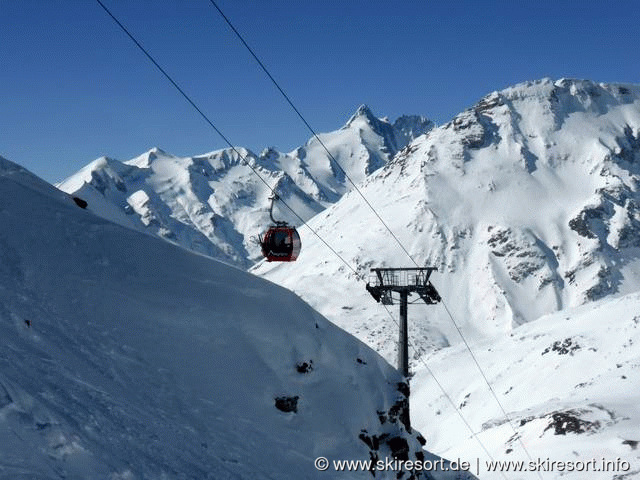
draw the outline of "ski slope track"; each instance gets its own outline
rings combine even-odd
[[[333,459],[363,459],[400,454],[412,459],[434,457],[421,449],[420,436],[407,425],[400,376],[378,354],[322,317],[289,291],[238,269],[112,223],[76,206],[69,196],[0,157],[0,479],[275,479],[330,478],[331,473],[315,471],[313,460],[320,455]],[[340,478],[372,478],[369,472],[340,473]],[[395,478],[395,472],[377,472],[376,478]],[[455,478],[438,472],[433,478]]]
[[[267,148],[259,155],[241,147],[225,149],[194,157],[178,157],[155,148],[134,159],[124,162],[109,158],[99,158],[58,185],[60,189],[87,200],[92,211],[100,216],[125,226],[154,234],[186,248],[246,269],[260,258],[260,248],[254,240],[269,224],[270,186],[305,221],[336,201],[353,186],[331,159],[316,137],[290,153],[282,153],[273,148]],[[319,139],[355,183],[361,182],[371,173],[383,166],[413,139],[434,127],[433,123],[421,116],[402,116],[392,123],[385,119],[376,118],[367,106],[362,105],[342,128],[334,132],[319,134]],[[301,221],[279,202],[274,210],[277,217],[298,226]],[[263,178],[269,187],[257,177],[251,167]]]

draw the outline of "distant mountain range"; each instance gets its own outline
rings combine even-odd
[[[320,135],[322,141],[420,265],[434,265],[440,270],[433,278],[451,310],[471,337],[493,337],[544,314],[612,295],[635,291],[640,285],[640,168],[640,91],[638,86],[565,79],[543,79],[491,93],[438,129],[424,117],[404,116],[393,122],[375,117],[369,108],[362,105],[340,130]],[[268,225],[269,190],[230,148],[194,157],[175,157],[156,148],[125,163],[102,157],[61,183],[58,188],[88,200],[90,210],[115,222],[162,237],[189,249],[246,268],[261,258],[253,238]],[[258,156],[243,148],[236,149],[276,191],[365,277],[370,267],[413,265],[332,161],[314,137],[303,146],[286,154],[269,147]],[[354,294],[353,275],[315,236],[302,227],[303,251],[295,264],[257,264],[252,271],[293,289],[320,311],[393,359],[395,332],[385,311],[381,312],[361,286]],[[415,306],[428,320],[414,323],[413,341],[419,349],[439,348],[460,341],[447,315],[442,309]],[[279,203],[275,216],[296,222]],[[319,277],[327,279],[327,288],[317,295]]]
[[[298,215],[307,220],[341,198],[351,187],[350,182],[315,137],[289,154],[268,148],[258,155],[244,148],[225,149],[193,157],[177,157],[155,148],[136,158],[124,162],[104,157],[96,160],[58,185],[60,189],[85,199],[94,213],[125,226],[154,234],[186,248],[241,267],[247,268],[260,258],[259,248],[252,238],[263,232],[270,222],[268,213],[270,190],[251,170],[240,157],[238,152]],[[385,119],[376,118],[368,107],[362,105],[342,128],[336,131],[318,135],[322,142],[353,182],[358,183],[383,166],[411,141],[434,127],[432,122],[421,116],[402,116],[392,123]],[[279,203],[275,208],[276,215],[294,224],[301,222]]]

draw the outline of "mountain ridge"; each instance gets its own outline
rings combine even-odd
[[[269,224],[269,198],[272,188],[305,221],[339,199],[351,186],[347,176],[356,184],[381,167],[412,138],[432,128],[434,124],[421,116],[404,116],[397,120],[397,127],[386,120],[376,118],[368,107],[362,105],[341,129],[314,137],[290,153],[282,153],[271,147],[265,149],[258,155],[243,147],[229,148],[191,157],[177,157],[155,147],[139,156],[124,162],[104,157],[94,161],[58,185],[62,190],[86,199],[93,212],[127,227],[147,231],[189,249],[244,268],[248,267],[260,258],[260,248],[251,240]],[[298,226],[301,220],[278,203],[275,212],[290,223]]]

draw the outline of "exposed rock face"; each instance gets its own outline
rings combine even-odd
[[[374,466],[378,462],[385,462],[391,459],[400,461],[425,462],[425,452],[422,448],[426,442],[423,436],[412,430],[409,417],[409,385],[403,381],[397,384],[398,397],[395,403],[386,411],[378,411],[379,425],[375,428],[363,429],[358,437],[369,447],[370,458]],[[396,478],[410,480],[429,479],[433,478],[431,473],[420,468],[398,470]],[[475,478],[466,472],[460,472],[457,478],[461,480]],[[371,473],[374,478],[376,477],[376,469],[372,467]],[[428,457],[433,460],[432,456]]]
[[[567,411],[565,412],[555,412],[550,415],[551,420],[545,431],[552,429],[555,436],[556,435],[565,435],[568,433],[580,434],[591,431],[596,430],[600,427],[600,423],[584,420],[579,417],[580,412],[572,411]]]
[[[299,396],[290,396],[292,397],[284,396],[280,397],[275,397],[275,407],[279,410],[286,412],[290,412],[297,413],[298,409],[298,404]]]

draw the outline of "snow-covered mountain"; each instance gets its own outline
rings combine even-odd
[[[370,348],[334,326],[289,291],[235,268],[109,222],[79,208],[70,197],[12,163],[0,158],[0,394],[0,479],[145,479],[149,478],[216,479],[274,479],[326,478],[332,474],[314,469],[314,458],[366,460],[392,456],[413,460],[437,458],[421,450],[422,437],[407,424],[406,387],[398,373]],[[369,471],[341,473],[340,478],[372,478]],[[376,472],[375,478],[396,478],[396,471]],[[444,472],[434,478],[455,478]]]
[[[598,84],[590,81],[543,79],[490,94],[448,123],[415,140],[389,163],[366,179],[360,189],[419,264],[438,267],[433,281],[455,319],[469,338],[499,337],[539,316],[611,295],[619,295],[640,290],[640,90],[639,86]],[[303,249],[295,265],[259,264],[253,271],[297,292],[323,314],[394,360],[396,327],[385,312],[354,279],[354,275],[306,229],[301,229]],[[415,266],[356,193],[352,192],[308,222],[364,277],[372,266]],[[415,304],[409,311],[413,345],[422,350],[457,343],[461,341],[444,307]]]
[[[432,265],[439,269],[431,278],[445,302],[429,307],[419,300],[408,307],[413,376],[412,419],[419,427],[431,426],[426,447],[442,455],[476,458],[480,478],[583,478],[608,480],[640,478],[638,388],[640,377],[638,322],[640,269],[640,86],[598,83],[587,81],[542,79],[492,93],[448,123],[415,140],[384,167],[365,179],[360,189],[412,255],[408,258],[356,192],[351,192],[308,222],[365,279],[370,267]],[[398,326],[365,290],[363,282],[306,229],[301,229],[303,250],[294,265],[260,263],[250,270],[297,292],[326,317],[367,342],[391,361],[395,361]],[[540,472],[488,472],[487,456],[458,415],[462,414],[496,461],[530,460],[521,447],[522,440]],[[456,330],[448,311],[462,331],[506,413],[513,420],[510,426]],[[580,470],[551,469],[544,461],[582,462]],[[397,318],[397,304],[389,310]],[[455,405],[454,410],[440,385]]]
[[[340,198],[352,185],[315,137],[290,153],[281,153],[270,147],[257,155],[243,148],[221,150],[194,157],[176,157],[155,148],[139,157],[123,162],[108,158],[99,158],[58,185],[60,189],[85,199],[93,212],[116,223],[152,233],[191,250],[246,268],[259,258],[259,246],[252,240],[269,225],[270,189],[252,172],[251,167],[306,221]],[[433,123],[420,116],[402,116],[393,123],[375,117],[367,106],[362,105],[340,130],[318,136],[355,184],[361,182],[368,175],[384,165],[413,139],[433,128]],[[277,216],[297,225],[301,221],[279,203],[275,210]],[[240,155],[252,166],[247,166]]]

